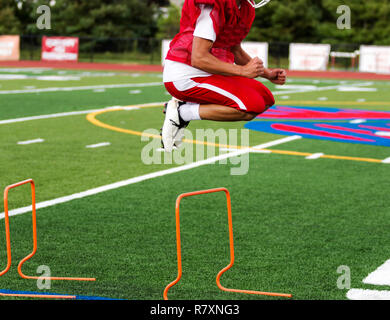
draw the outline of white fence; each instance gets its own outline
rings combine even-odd
[[[370,46],[362,45],[360,48],[359,71],[363,72],[384,73],[390,74],[390,47],[386,46]]]
[[[258,57],[264,62],[264,66],[267,67],[268,65],[268,43],[256,42],[243,42],[242,45],[243,49],[253,58],[257,56]],[[172,40],[163,40],[162,43],[162,50],[161,55],[162,59],[161,61],[162,65],[164,65],[164,61],[167,54],[169,50],[169,45],[171,41]]]
[[[291,43],[289,47],[289,70],[325,71],[328,70],[329,61],[332,61],[332,66],[334,67],[335,58],[350,58],[352,70],[355,68],[355,64],[359,61],[359,72],[383,73],[390,74],[390,46],[372,46],[362,45],[359,51],[349,52],[331,52],[331,44],[317,44],[295,43]],[[243,49],[252,57],[256,56],[263,60],[265,66],[267,67],[269,63],[269,47],[268,43],[260,42],[242,42]],[[162,58],[161,62],[163,66],[165,58],[169,49],[169,44],[171,40],[162,40]]]
[[[289,50],[289,70],[298,70],[321,71],[326,71],[328,65],[331,47],[329,44],[307,44],[291,43]]]

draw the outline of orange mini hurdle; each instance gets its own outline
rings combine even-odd
[[[211,189],[184,193],[178,196],[176,200],[176,230],[177,252],[177,256],[178,274],[176,279],[167,285],[163,293],[164,300],[168,300],[168,293],[169,289],[180,281],[182,274],[181,242],[180,235],[180,203],[183,198],[191,196],[213,193],[220,192],[225,192],[227,201],[228,221],[229,233],[230,257],[230,263],[217,274],[216,281],[218,288],[223,291],[239,293],[252,294],[268,296],[291,298],[293,296],[290,294],[256,291],[250,290],[232,289],[223,287],[220,282],[220,279],[223,273],[224,273],[232,267],[234,263],[234,253],[233,230],[232,218],[231,205],[231,199],[229,191],[225,188],[217,188]]]
[[[11,254],[10,229],[9,223],[8,200],[8,194],[11,189],[27,184],[31,184],[32,202],[32,220],[33,242],[33,249],[31,253],[20,261],[17,269],[20,276],[25,279],[59,280],[82,281],[95,281],[95,278],[66,277],[46,277],[30,276],[23,274],[22,269],[23,264],[34,256],[37,250],[37,237],[36,214],[35,184],[31,178],[27,180],[23,181],[10,185],[5,188],[4,195],[4,203],[5,225],[6,238],[7,258],[7,265],[5,269],[0,272],[0,276],[2,276],[8,272],[11,266],[12,259]],[[42,295],[41,298],[64,298],[64,296],[54,295]],[[7,296],[7,294],[2,294],[0,295]],[[70,298],[67,295],[66,298]]]

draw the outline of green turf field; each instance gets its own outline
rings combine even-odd
[[[38,204],[124,181],[123,186],[87,196],[66,199],[57,204],[38,209],[38,253],[22,268],[27,275],[37,275],[37,268],[42,265],[49,266],[53,276],[96,277],[96,282],[51,281],[51,289],[39,289],[35,280],[21,279],[17,272],[17,263],[32,251],[31,216],[30,211],[11,216],[12,269],[0,278],[0,290],[43,292],[135,300],[161,299],[165,286],[176,278],[175,201],[177,196],[184,192],[225,186],[231,192],[235,246],[235,265],[221,277],[224,287],[290,293],[295,300],[307,299],[314,300],[347,299],[348,288],[338,288],[339,266],[349,266],[352,289],[390,290],[388,286],[363,283],[364,278],[390,259],[388,233],[390,225],[390,165],[381,161],[390,157],[389,147],[309,139],[304,138],[266,148],[270,153],[249,153],[249,172],[244,175],[231,175],[231,169],[237,166],[231,161],[180,169],[176,172],[153,178],[146,176],[139,183],[135,178],[173,168],[178,168],[184,164],[144,164],[140,154],[149,141],[142,141],[138,134],[147,129],[159,130],[163,120],[161,103],[170,99],[163,86],[161,74],[118,72],[94,72],[45,69],[4,69],[0,70],[0,189],[29,177],[35,180]],[[215,274],[229,263],[229,249],[226,207],[224,194],[213,194],[184,199],[181,208],[181,220],[183,263],[183,278],[169,292],[169,299],[278,299],[260,296],[221,292],[215,284]],[[383,81],[371,81],[292,78],[284,89],[264,82],[275,94],[277,104],[285,106],[309,106],[382,111],[390,111],[390,83]],[[31,205],[28,185],[10,191],[9,207],[11,211]],[[245,123],[221,123],[195,120],[188,127],[195,136],[196,129],[242,129]],[[280,134],[250,131],[250,145],[255,146],[283,138]],[[0,215],[0,272],[6,265],[4,218]],[[320,152],[332,157],[307,160],[306,156]],[[374,90],[338,90],[341,86]],[[22,144],[18,143],[42,138],[40,143]],[[87,148],[100,143],[108,143],[103,147]],[[5,210],[0,202],[0,214]]]

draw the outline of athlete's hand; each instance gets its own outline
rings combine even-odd
[[[241,75],[248,78],[255,78],[263,75],[265,70],[264,65],[262,60],[257,57],[256,57],[252,59],[246,64],[247,65],[242,66],[242,70]]]
[[[272,83],[276,84],[281,85],[285,84],[287,78],[287,74],[285,70],[283,69],[272,69],[269,75],[268,74],[268,78]]]

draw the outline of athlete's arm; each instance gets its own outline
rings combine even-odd
[[[196,68],[200,69],[212,74],[217,74],[229,76],[242,76],[250,78],[255,78],[262,75],[264,73],[264,69],[263,62],[258,58],[251,59],[249,62],[244,65],[232,64],[222,61],[217,58],[210,52],[213,46],[213,41],[194,36],[191,60],[191,65]]]
[[[263,77],[271,81],[272,83],[281,85],[285,84],[287,78],[287,74],[285,70],[283,69],[276,68],[274,69],[270,69],[266,68],[264,72],[264,73]]]
[[[231,52],[232,52],[235,58],[235,64],[240,65],[246,65],[252,59],[248,53],[241,47],[241,44],[237,44],[239,45],[236,45],[231,48]]]
[[[282,69],[274,69],[264,68],[264,73],[260,76],[267,79],[276,84],[284,84],[286,80],[286,71]],[[233,46],[231,50],[231,51],[234,55],[235,59],[235,63],[238,65],[246,65],[251,59],[251,58],[247,52],[241,47],[241,43],[240,45]]]

